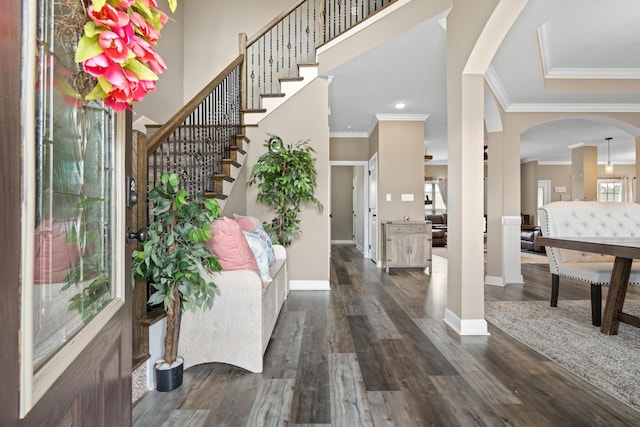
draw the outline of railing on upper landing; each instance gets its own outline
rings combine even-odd
[[[346,31],[397,0],[302,0],[280,15],[246,43],[245,68],[246,94],[243,94],[243,108],[250,110],[261,109],[261,96],[280,93],[280,80],[298,78],[298,65],[316,63],[316,48]]]

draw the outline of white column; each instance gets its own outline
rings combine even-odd
[[[521,220],[521,215],[516,216],[502,216],[503,242],[502,241],[503,256],[503,276],[506,283],[524,283],[521,271],[520,242]]]
[[[483,187],[484,177],[483,156],[484,134],[484,75],[497,49],[511,26],[526,4],[527,0],[500,0],[493,2],[479,2],[472,0],[454,0],[454,5],[448,17],[447,27],[447,106],[449,156],[448,225],[448,273],[447,304],[444,321],[460,335],[488,335],[487,324],[484,318],[484,280]]]
[[[503,170],[504,158],[503,142],[504,134],[503,132],[488,133],[487,191],[487,215],[486,270],[485,283],[491,285],[504,286],[506,281],[503,275],[504,256],[503,245],[503,233],[502,218],[504,214],[505,195],[504,188],[505,175]]]

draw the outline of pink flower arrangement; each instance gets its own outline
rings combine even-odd
[[[83,70],[95,79],[96,83],[92,90],[84,96],[84,100],[100,100],[107,106],[118,112],[129,108],[133,103],[141,100],[151,91],[155,90],[158,77],[167,67],[155,50],[154,45],[159,39],[162,28],[167,21],[167,15],[157,7],[156,0],[87,0],[88,4],[86,10],[88,19],[84,26],[84,32],[78,44],[75,61],[82,64]],[[169,0],[170,10],[175,11],[177,0]]]

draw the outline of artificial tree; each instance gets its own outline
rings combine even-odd
[[[142,243],[142,250],[133,252],[133,273],[135,279],[148,279],[149,283],[156,291],[149,298],[149,304],[163,303],[167,318],[164,361],[170,365],[177,359],[181,311],[184,309],[212,308],[216,285],[204,279],[200,271],[212,272],[221,270],[219,263],[204,246],[205,242],[211,238],[211,223],[222,213],[218,203],[213,199],[190,198],[186,190],[180,187],[180,179],[177,174],[169,174],[165,173],[158,184],[149,192],[148,200],[153,206],[154,220],[149,224],[147,240]]]
[[[270,134],[264,145],[269,150],[259,158],[253,168],[247,185],[257,185],[258,191],[257,200],[272,207],[275,211],[277,216],[269,223],[265,223],[265,229],[270,235],[275,243],[288,247],[301,232],[298,216],[303,205],[312,205],[322,212],[323,206],[315,196],[317,172],[315,166],[315,151],[309,144],[308,140],[299,141],[293,145],[289,144],[285,146],[281,138]]]

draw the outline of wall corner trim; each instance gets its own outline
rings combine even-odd
[[[485,284],[487,285],[504,287],[507,283],[503,277],[497,276],[485,276]]]
[[[460,335],[474,335],[483,336],[490,335],[488,331],[486,319],[462,319],[457,315],[447,308],[445,312],[444,322],[456,332]]]
[[[289,280],[289,290],[314,291],[327,291],[331,290],[329,280]]]

